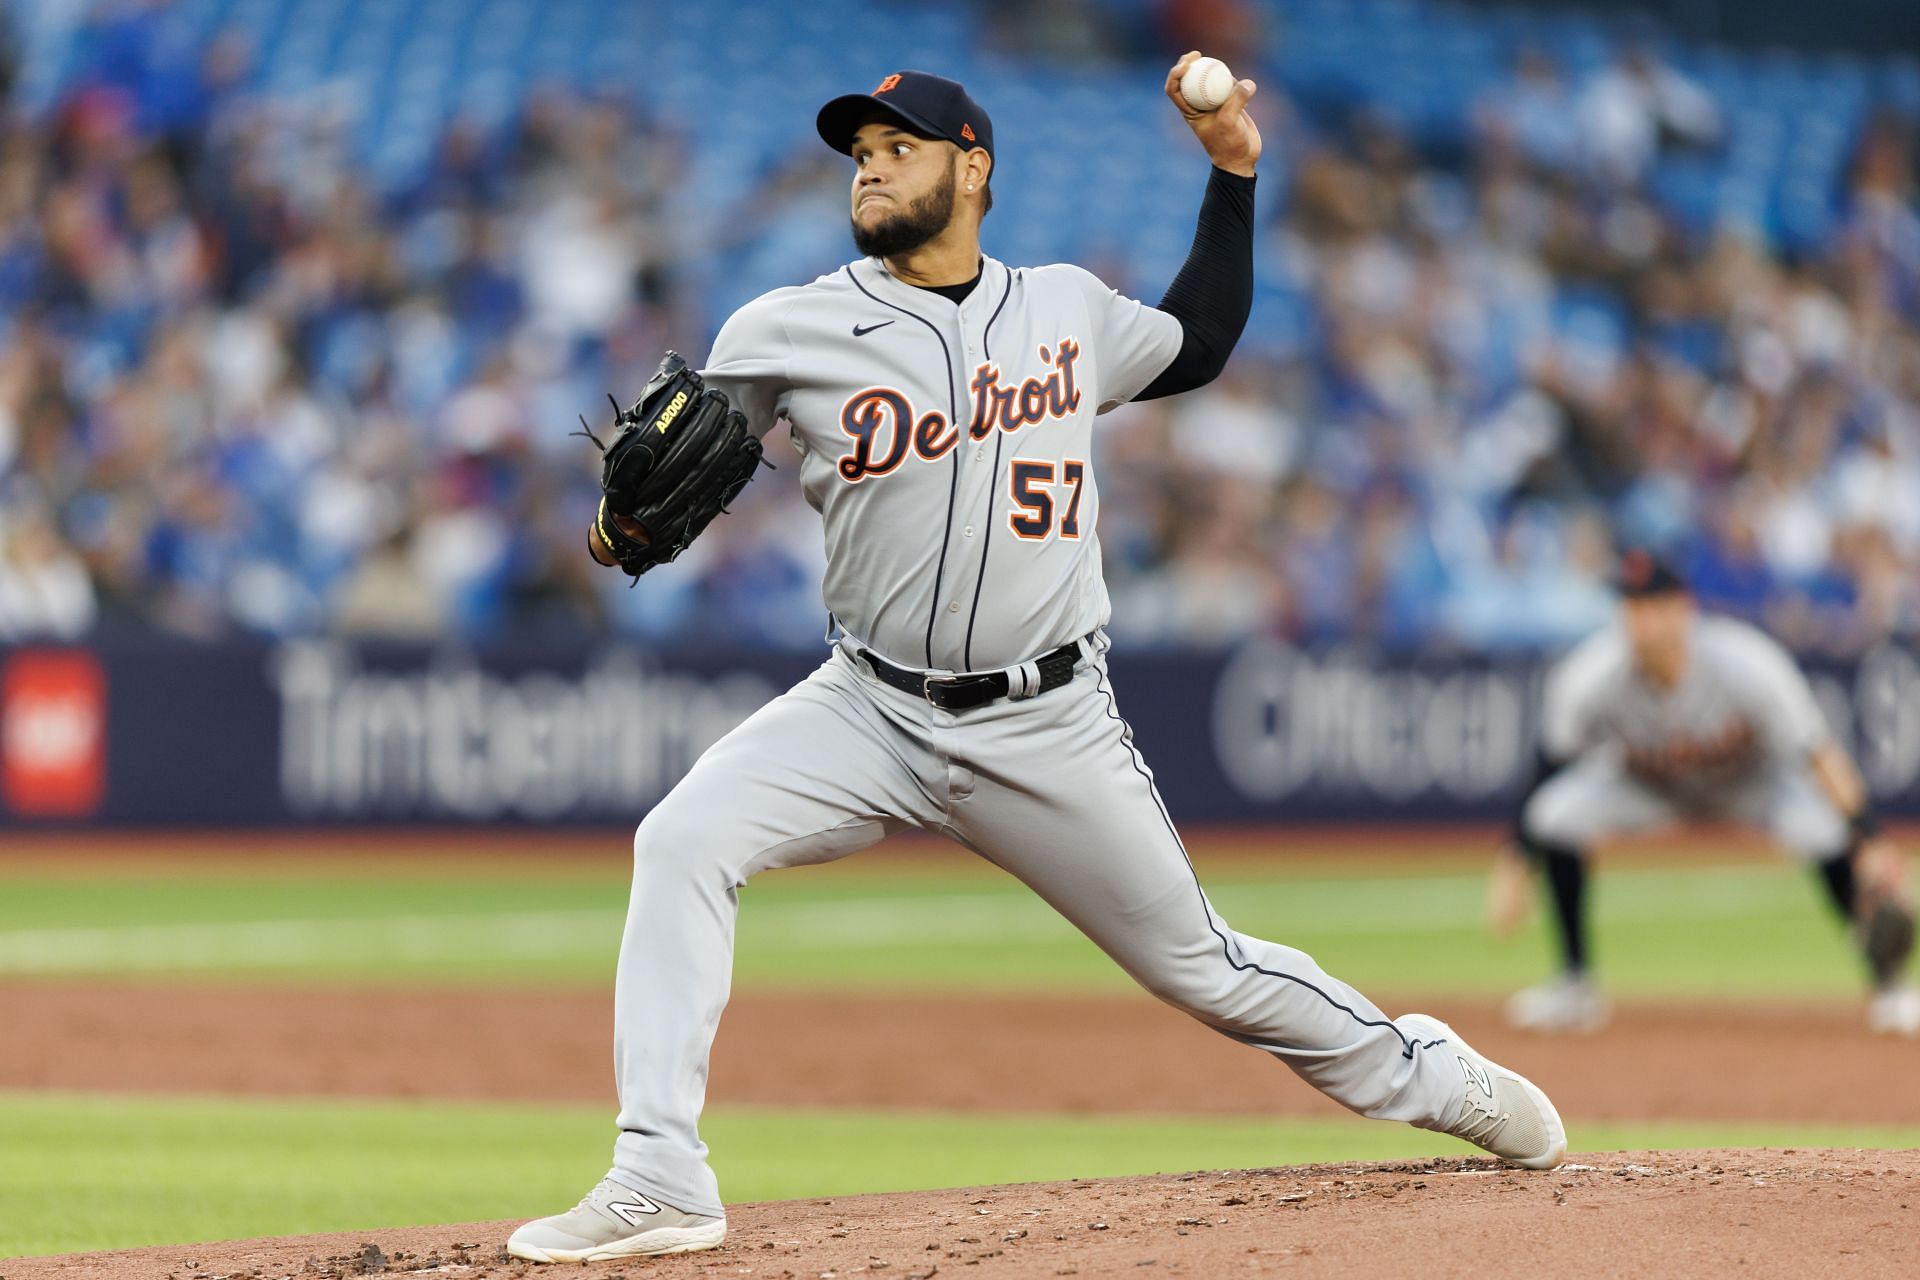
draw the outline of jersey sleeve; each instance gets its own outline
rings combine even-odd
[[[1801,759],[1826,743],[1832,735],[1807,678],[1790,654],[1772,638],[1750,627],[1732,623],[1720,658],[1738,696],[1770,753],[1780,759]]]
[[[1180,322],[1169,314],[1118,293],[1083,268],[1063,265],[1053,268],[1082,293],[1094,330],[1088,342],[1095,372],[1098,413],[1105,413],[1131,400],[1169,366],[1180,351],[1184,336]]]
[[[742,307],[727,320],[714,340],[706,366],[700,372],[708,386],[724,392],[733,406],[745,415],[750,429],[756,437],[765,437],[784,411],[790,389],[788,373],[792,347],[783,320],[785,305],[765,296]]]
[[[1564,764],[1583,754],[1599,740],[1599,712],[1607,696],[1609,669],[1616,665],[1614,638],[1604,632],[1585,641],[1566,656],[1550,672],[1545,685],[1542,710],[1540,746],[1542,754],[1555,764]]]

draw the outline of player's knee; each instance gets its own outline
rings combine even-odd
[[[1172,958],[1134,973],[1136,980],[1153,995],[1165,1002],[1203,1020],[1212,1021],[1228,1012],[1226,1007],[1230,999],[1231,985],[1214,964],[1197,964],[1186,958]]]
[[[1807,811],[1777,817],[1773,824],[1772,836],[1779,845],[1806,860],[1818,862],[1851,858],[1856,850],[1856,842],[1848,828],[1846,821],[1837,811],[1814,808]]]
[[[703,838],[702,827],[711,825],[711,815],[701,815],[694,811],[695,807],[676,803],[673,795],[669,794],[640,823],[635,833],[634,850],[637,868],[673,867],[692,868],[699,860],[701,851],[709,845],[708,839]]]
[[[1590,841],[1590,825],[1573,805],[1565,802],[1544,788],[1526,806],[1521,815],[1520,832],[1528,844],[1540,848],[1573,849],[1584,848]]]

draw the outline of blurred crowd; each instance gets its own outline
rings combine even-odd
[[[1108,437],[1104,539],[1124,621],[1159,640],[1221,642],[1259,629],[1326,644],[1364,639],[1398,649],[1492,652],[1560,648],[1609,617],[1608,571],[1621,545],[1656,546],[1675,558],[1707,605],[1757,621],[1804,651],[1854,654],[1888,637],[1920,638],[1920,241],[1913,123],[1879,115],[1857,139],[1833,234],[1811,251],[1778,252],[1740,224],[1692,236],[1648,198],[1643,179],[1660,149],[1715,146],[1719,125],[1713,102],[1644,51],[1631,48],[1586,86],[1564,84],[1544,57],[1523,53],[1511,79],[1478,104],[1472,151],[1461,166],[1425,164],[1389,122],[1358,112],[1336,130],[1287,129],[1287,195],[1263,247],[1262,269],[1311,299],[1301,348],[1278,360],[1237,360],[1217,386],[1163,406],[1132,406]]]
[[[622,99],[535,92],[501,129],[455,123],[417,179],[377,192],[361,179],[341,118],[249,92],[245,44],[221,39],[192,62],[151,57],[138,7],[97,23],[89,68],[50,114],[0,123],[0,640],[134,630],[522,640],[611,629],[652,642],[809,647],[822,633],[820,528],[794,488],[783,432],[769,442],[778,465],[680,561],[633,588],[584,554],[598,456],[569,430],[606,421],[605,392],[631,397],[668,345],[697,353],[717,326],[710,270],[689,267],[687,212],[670,203],[694,142]],[[1920,638],[1920,242],[1913,122],[1876,115],[1857,138],[1833,235],[1785,253],[1739,225],[1690,233],[1651,201],[1644,175],[1661,149],[1716,146],[1716,103],[1650,54],[1634,50],[1581,84],[1529,53],[1479,106],[1470,155],[1425,157],[1389,118],[1356,108],[1333,121],[1290,106],[1281,83],[1264,80],[1261,278],[1305,302],[1299,342],[1246,348],[1212,388],[1114,412],[1098,431],[1101,537],[1121,635],[1141,644],[1220,646],[1254,634],[1425,651],[1499,652],[1560,647],[1606,619],[1612,549],[1627,541],[1668,550],[1708,604],[1759,620],[1801,649],[1854,653],[1885,637]],[[745,254],[783,231],[777,211],[837,220],[843,173],[815,149],[697,227],[703,249]],[[1166,282],[1126,278],[1124,263],[1086,263],[1151,302]]]

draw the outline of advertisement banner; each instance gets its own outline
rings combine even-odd
[[[593,645],[479,652],[305,642],[282,644],[150,642],[0,651],[0,825],[229,826],[474,823],[627,825],[638,821],[719,737],[809,672],[819,655],[663,651]],[[1543,667],[1539,662],[1393,662],[1362,650],[1309,651],[1262,640],[1219,655],[1114,652],[1110,660],[1118,703],[1174,817],[1185,822],[1504,819],[1532,773]],[[1852,664],[1811,664],[1813,687],[1837,736],[1854,754],[1883,812],[1920,815],[1920,654],[1888,646]]]
[[[99,812],[105,794],[105,678],[102,664],[93,654],[82,651],[21,650],[9,654],[0,670],[0,798],[9,812],[24,817],[88,818]]]

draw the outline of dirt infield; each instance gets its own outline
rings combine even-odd
[[[610,996],[602,992],[315,990],[210,986],[25,982],[0,985],[0,1088],[585,1101],[612,1105]],[[1340,1109],[1251,1052],[1143,996],[1018,998],[971,996],[758,995],[735,998],[716,1047],[710,1097],[717,1102],[1079,1112],[1334,1114]],[[1854,1005],[1628,1005],[1605,1036],[1548,1040],[1509,1032],[1489,1005],[1455,1001],[1431,1004],[1488,1054],[1522,1068],[1549,1089],[1565,1112],[1583,1119],[1683,1120],[1920,1124],[1920,1044],[1868,1036]]]
[[[571,1275],[657,1280],[744,1276],[775,1280],[863,1277],[926,1280],[936,1277],[1295,1276],[1369,1280],[1380,1277],[1540,1274],[1574,1276],[1910,1277],[1920,1273],[1920,1153],[1760,1150],[1632,1153],[1579,1157],[1553,1173],[1524,1173],[1476,1159],[1186,1174],[743,1205],[730,1210],[731,1239],[717,1251],[690,1256],[547,1270],[504,1259],[499,1249],[511,1222],[158,1248],[0,1263],[7,1280],[132,1280],[145,1277],[315,1280],[369,1274],[480,1277]]]
[[[503,1259],[499,1248],[513,1222],[418,1228],[0,1261],[0,1280],[318,1280],[370,1274],[472,1277],[624,1276],[629,1280],[833,1280],[918,1277],[1323,1276],[1344,1280],[1469,1275],[1851,1277],[1920,1276],[1920,1153],[1797,1150],[1576,1156],[1575,1167],[1538,1175],[1460,1159],[1181,1175],[733,1206],[730,1243],[707,1255],[551,1271]],[[0,982],[0,1088],[549,1101],[613,1108],[609,991],[314,987],[34,979]],[[1272,1063],[1137,993],[1076,997],[747,993],[733,1000],[716,1049],[710,1095],[718,1103],[1049,1112],[1331,1116],[1345,1113]],[[1629,1004],[1604,1037],[1546,1040],[1507,1032],[1488,1002],[1388,998],[1388,1009],[1426,1008],[1547,1086],[1574,1122],[1600,1120],[1920,1125],[1920,1044],[1868,1037],[1857,1003]],[[604,860],[583,840],[541,873],[601,875]],[[209,875],[248,863],[240,846],[202,856]],[[471,866],[472,850],[452,840],[431,865]],[[348,855],[318,841],[287,864]],[[88,852],[114,866],[115,848],[61,850],[61,866]],[[898,857],[901,875],[920,870],[912,850]],[[419,860],[394,862],[394,874],[418,874]]]

